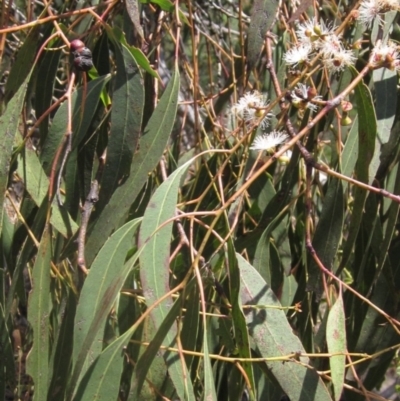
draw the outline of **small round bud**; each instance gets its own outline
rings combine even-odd
[[[70,47],[71,51],[73,52],[80,51],[83,47],[84,49],[85,45],[81,40],[77,39],[76,39],[72,41],[71,40]]]
[[[343,117],[341,121],[341,126],[348,126],[352,124],[352,119],[347,115]]]
[[[304,32],[305,36],[310,38],[311,37],[313,33],[310,29],[306,29]]]
[[[314,29],[313,27],[314,32],[317,36],[321,36],[322,34],[322,30],[320,26],[321,25],[314,25]]]
[[[291,100],[292,105],[296,108],[302,110],[304,110],[307,104],[307,102],[299,98],[295,98]]]
[[[284,154],[282,155],[278,158],[278,162],[281,164],[286,165],[290,162],[290,157]]]

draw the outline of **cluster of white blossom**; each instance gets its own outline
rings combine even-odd
[[[314,102],[318,102],[318,101],[322,100],[322,96],[314,94],[312,89],[304,84],[298,83],[295,89],[290,92],[290,97],[292,105],[297,108],[301,110],[307,108],[315,112],[317,111],[318,107]]]
[[[388,68],[391,70],[400,70],[400,63],[398,47],[395,43],[390,41],[385,43],[378,41],[372,51],[370,59],[370,65],[375,69],[382,68],[380,67]]]
[[[271,117],[273,117],[273,113],[267,113],[265,109],[268,103],[266,96],[257,91],[253,91],[245,94],[231,109],[232,114],[240,118],[249,124],[255,124],[259,123],[261,128],[264,129],[269,126]],[[287,140],[288,136],[285,132],[273,131],[271,133],[258,135],[255,139],[250,149],[259,150],[264,150],[268,151],[275,150],[276,146],[280,145]]]
[[[357,20],[363,23],[369,28],[376,19],[380,23],[384,22],[381,15],[389,11],[396,10],[398,11],[400,8],[399,0],[363,0],[359,6]]]
[[[312,57],[318,57],[329,71],[338,72],[355,63],[356,58],[351,49],[346,48],[341,39],[335,32],[336,28],[332,25],[328,26],[324,21],[314,18],[297,25],[296,30],[296,44],[285,53],[283,58],[287,65],[295,67],[309,63]],[[254,91],[244,95],[232,108],[232,112],[247,123],[258,124],[264,129],[268,127],[272,114],[266,112],[268,103],[265,95]],[[362,0],[354,17],[369,28],[376,19],[379,23],[383,22],[382,14],[392,10],[400,11],[400,0]],[[370,54],[369,65],[372,70],[382,67],[400,71],[400,61],[399,46],[390,41],[384,42],[378,40]],[[322,101],[322,97],[318,95],[315,89],[299,82],[296,87],[285,96],[295,108],[302,110],[307,108],[315,113]],[[273,130],[272,132],[257,135],[249,149],[261,151],[265,150],[270,153],[275,152],[276,147],[286,142],[290,136],[284,131]]]
[[[287,51],[284,56],[285,62],[289,65],[295,66],[300,65],[309,61],[312,55],[320,54],[324,64],[329,70],[336,71],[341,71],[346,67],[353,64],[355,60],[352,50],[346,49],[338,36],[334,33],[335,27],[328,27],[323,21],[319,22],[314,18],[297,26],[296,35],[298,40],[298,44]]]
[[[245,94],[232,108],[232,113],[242,119],[247,123],[254,123],[261,119],[260,127],[265,128],[269,126],[269,122],[273,114],[264,112],[268,103],[267,101],[267,97],[257,91],[253,91]]]

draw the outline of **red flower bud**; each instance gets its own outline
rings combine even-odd
[[[81,40],[77,39],[76,39],[72,41],[71,40],[70,47],[71,51],[73,52],[80,51],[83,47],[84,49],[85,45]]]

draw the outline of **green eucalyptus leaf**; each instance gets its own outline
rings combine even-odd
[[[232,305],[232,318],[233,328],[237,349],[238,347],[238,353],[241,358],[251,358],[250,341],[250,334],[246,325],[246,318],[242,308],[243,300],[240,293],[241,283],[241,259],[237,258],[231,240],[228,244],[228,257],[230,281],[230,294],[231,298],[230,301]],[[247,362],[242,362],[242,365],[247,375],[251,388],[249,388],[250,397],[253,401],[255,398],[255,387],[253,369],[253,365]]]
[[[327,269],[332,270],[336,261],[337,253],[342,237],[342,233],[344,221],[344,198],[341,180],[335,179],[331,179],[328,185],[328,189],[324,199],[323,207],[320,218],[317,225],[313,239],[313,247],[318,257],[322,263]],[[309,279],[307,285],[307,290],[315,291],[319,297],[322,292],[321,273],[319,267],[311,257],[308,268]]]
[[[25,149],[24,153],[19,159],[17,172],[24,181],[26,190],[30,195],[37,206],[41,205],[44,199],[48,194],[49,180],[44,172],[37,156],[33,150]],[[54,228],[66,238],[69,238],[78,231],[78,226],[72,219],[65,210],[63,210],[55,203],[52,210],[50,221]]]
[[[73,93],[71,98],[72,116],[72,141],[74,149],[84,137],[90,127],[92,120],[97,108],[103,88],[110,79],[112,75],[107,75],[88,82],[86,92],[82,86]],[[46,174],[50,175],[52,164],[54,157],[65,136],[68,122],[68,103],[66,100],[58,109],[54,117],[46,139],[41,150],[40,159]]]
[[[159,352],[160,348],[171,329],[176,319],[179,315],[182,306],[181,299],[177,299],[173,304],[160,325],[157,325],[157,330],[149,345],[136,363],[133,378],[132,387],[135,393],[136,399],[140,400],[140,396],[143,384],[146,378],[148,372],[154,360]],[[186,288],[189,292],[194,286],[195,282],[193,279]]]
[[[281,305],[270,288],[260,275],[241,255],[237,254],[237,258],[240,271],[240,297],[243,305],[251,305],[255,307],[248,311],[245,316],[249,333],[253,340],[257,352],[262,358],[279,357],[284,358],[294,352],[301,353],[305,351],[298,337],[294,334],[283,310],[279,309]],[[292,401],[314,400],[323,401],[332,401],[329,393],[323,382],[315,371],[293,361],[283,362],[278,360],[264,362],[271,375],[290,399]],[[300,361],[310,365],[310,358],[300,357]]]
[[[248,32],[247,45],[247,60],[248,68],[251,69],[255,66],[260,56],[262,47],[264,43],[266,34],[269,29],[271,29],[273,23],[276,17],[279,5],[279,1],[273,0],[254,0],[251,16],[251,20]]]
[[[361,81],[355,88],[355,92],[357,105],[357,109],[359,120],[358,126],[359,132],[359,145],[358,158],[356,167],[356,171],[358,179],[367,183],[371,183],[375,177],[377,167],[374,165],[371,169],[370,165],[374,155],[377,132],[377,121],[372,96],[367,86]]]
[[[20,115],[24,102],[28,84],[32,72],[32,68],[31,71],[20,86],[12,99],[8,103],[6,111],[0,118],[0,196],[0,205],[1,209],[0,220],[0,228],[2,228],[3,221],[5,192],[7,188],[10,166],[13,146],[18,130]]]
[[[67,396],[71,396],[80,376],[86,372],[94,358],[101,353],[103,345],[103,332],[109,312],[132,266],[132,260],[125,263],[128,251],[133,247],[133,237],[137,230],[141,219],[136,219],[126,224],[114,233],[104,245],[93,263],[82,289],[75,317],[74,330],[73,368]]]
[[[0,361],[0,367],[1,371],[0,380],[0,388],[5,394],[6,387],[7,385],[11,386],[15,386],[16,383],[14,357],[14,352],[13,347],[11,341],[11,337],[7,325],[5,313],[2,302],[0,302],[0,345],[2,352],[2,357]]]
[[[374,156],[377,131],[377,123],[373,104],[371,94],[367,86],[361,81],[355,88],[356,101],[358,116],[358,134],[359,132],[357,159],[355,170],[358,180],[370,184],[375,177],[376,171],[376,163],[370,170],[370,163]],[[348,231],[347,239],[343,249],[343,254],[339,269],[339,271],[345,267],[351,255],[356,238],[359,231],[360,223],[362,219],[365,201],[367,197],[367,192],[360,187],[356,186],[354,190],[354,203],[351,222]],[[352,70],[354,75],[356,72]]]
[[[139,145],[139,149],[135,154],[132,163],[130,173],[125,182],[117,188],[109,202],[102,211],[99,217],[90,230],[86,247],[86,258],[89,265],[97,253],[99,249],[108,237],[121,223],[126,217],[133,202],[140,192],[148,177],[148,173],[154,169],[158,163],[164,151],[174,124],[178,104],[179,84],[179,73],[175,72],[170,81],[159,103],[145,129],[145,134],[141,139]]]
[[[34,400],[43,400],[47,399],[49,380],[49,366],[50,340],[50,329],[49,312],[51,305],[50,282],[51,259],[52,255],[51,232],[49,226],[47,226],[42,237],[33,271],[33,289],[29,298],[28,319],[32,327],[34,340],[32,348],[28,356],[27,363],[27,372],[33,379],[35,387]]]
[[[175,171],[154,193],[145,212],[139,235],[139,246],[144,247],[140,257],[140,274],[143,291],[148,307],[170,290],[169,285],[170,278],[169,273],[170,245],[172,230],[172,221],[165,223],[175,216],[178,191],[181,181],[192,161],[190,160]],[[186,366],[182,367],[180,362],[171,355],[164,353],[165,361],[168,367],[169,374],[180,398],[194,399],[192,384],[190,380],[182,380],[182,368],[186,370]],[[157,328],[162,324],[169,310],[170,301],[163,303],[150,314]],[[168,345],[172,344],[177,334],[176,327],[172,326],[165,340]]]
[[[35,108],[36,116],[39,117],[51,106],[53,99],[53,93],[56,80],[57,70],[58,72],[60,57],[63,51],[59,50],[53,50],[45,53],[40,62],[38,72],[38,77],[46,77],[46,79],[36,79],[35,104]],[[50,113],[42,122],[39,126],[41,143],[43,143],[48,134],[50,118]],[[60,41],[56,41],[52,46],[56,47],[60,46]]]
[[[346,356],[347,349],[346,344],[346,334],[344,309],[342,296],[340,294],[331,309],[328,316],[326,331],[326,338],[329,354],[340,354],[330,356],[331,377],[333,385],[335,401],[339,401],[341,397],[343,389],[345,372]]]
[[[138,0],[126,0],[125,3],[126,10],[136,30],[139,34],[142,39],[144,39],[144,36],[143,29],[140,23],[140,13],[139,4]]]
[[[107,148],[107,156],[101,181],[101,189],[97,209],[101,209],[107,204],[119,182],[125,179],[129,175],[133,156],[136,150],[141,130],[143,112],[144,98],[143,78],[135,61],[128,49],[124,46],[114,42],[114,49],[116,57],[117,73],[115,78],[113,95],[112,100],[111,123],[110,131]]]
[[[17,58],[13,64],[6,84],[4,96],[7,103],[20,91],[21,86],[28,82],[34,65],[41,29],[40,27],[34,27],[29,33],[18,52]]]

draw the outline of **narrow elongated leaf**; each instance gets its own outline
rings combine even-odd
[[[345,318],[342,295],[340,294],[330,311],[328,316],[326,332],[326,339],[329,353],[333,354],[338,353],[343,353],[343,355],[336,355],[330,356],[331,377],[333,385],[335,401],[339,401],[343,390],[346,358],[345,353],[347,351],[346,344],[346,337]]]
[[[203,356],[204,378],[204,399],[208,401],[216,401],[218,400],[215,387],[213,371],[209,354],[208,336],[204,334],[203,339]],[[205,327],[206,333],[208,328]]]
[[[320,260],[327,269],[332,269],[337,253],[338,248],[341,240],[344,220],[344,200],[341,180],[332,179],[329,184],[328,190],[324,199],[324,206],[313,239],[313,246]],[[309,280],[307,284],[307,289],[316,292],[319,296],[322,290],[320,269],[314,261],[310,259],[309,270]]]
[[[139,246],[145,246],[140,257],[140,274],[146,303],[150,306],[169,291],[169,266],[172,223],[163,224],[168,220],[175,216],[178,191],[182,179],[192,161],[190,160],[179,168],[160,186],[152,197],[145,212],[139,235]],[[180,361],[167,354],[164,354],[170,376],[180,398],[194,400],[192,382],[188,380],[187,367],[180,365]],[[159,327],[165,319],[169,309],[168,305],[164,302],[151,313],[155,326]],[[176,326],[172,326],[165,340],[168,345],[172,344],[177,334]],[[184,376],[187,380],[182,380],[182,369],[186,370]]]
[[[0,206],[1,210],[0,219],[0,229],[2,229],[4,208],[3,209],[5,191],[7,187],[10,163],[15,136],[17,134],[20,115],[23,105],[29,80],[31,75],[32,69],[24,81],[24,82],[19,88],[16,94],[10,101],[4,114],[0,118]]]
[[[380,251],[381,251],[374,280],[375,282],[379,275],[383,270],[391,243],[395,234],[395,229],[397,225],[398,217],[400,209],[400,205],[396,202],[390,202],[387,213],[388,217],[386,225],[385,230],[384,240],[379,244]],[[398,164],[393,168],[387,186],[388,190],[395,194],[400,194],[400,170]],[[391,189],[391,183],[393,182],[394,187]],[[395,179],[391,178],[395,176]]]
[[[237,254],[241,278],[241,284],[240,291],[242,304],[263,307],[262,309],[254,309],[245,315],[249,332],[254,341],[257,352],[263,357],[283,357],[296,352],[305,352],[300,340],[293,334],[292,329],[288,322],[284,311],[276,308],[268,308],[268,306],[281,306],[276,297],[260,275],[241,255]],[[315,371],[307,368],[293,361],[284,364],[280,361],[272,362],[267,360],[266,364],[270,372],[291,401],[302,401],[306,400],[331,401],[331,397],[323,382]],[[308,364],[310,359],[301,357],[300,360]]]
[[[280,263],[278,263],[279,267],[274,269],[275,272],[279,274],[280,268],[287,275],[289,275],[292,267],[292,257],[289,238],[288,235],[288,231],[290,224],[290,220],[289,216],[285,214],[285,217],[280,223],[274,230],[272,234],[274,241],[274,245],[277,250],[279,254]]]
[[[248,33],[247,42],[247,64],[249,69],[253,68],[259,59],[262,46],[264,42],[266,33],[271,27],[276,16],[279,5],[279,1],[275,0],[254,0],[251,16],[251,20]]]
[[[398,343],[398,334],[390,324],[385,324],[381,314],[372,307],[368,307],[366,314],[362,314],[363,319],[360,322],[361,327],[359,331],[357,330],[358,337],[357,342],[352,351],[367,353],[371,355],[375,353],[388,348]],[[388,367],[391,358],[390,351],[384,357],[373,359],[356,367],[357,374],[363,376],[367,376],[363,384],[368,389],[372,389],[377,386]],[[387,279],[382,274],[374,286],[374,291],[370,299],[373,304],[386,311],[393,316],[399,317],[398,312],[394,309],[396,295],[388,289]],[[396,267],[396,274],[398,279],[398,255],[396,255],[396,261],[391,261]],[[350,339],[354,341],[355,334]],[[347,376],[351,376],[351,371],[349,371]]]
[[[359,147],[357,164],[356,166],[357,178],[362,181],[368,183],[372,183],[376,172],[376,168],[370,169],[370,164],[374,154],[377,131],[377,123],[375,111],[371,94],[367,86],[361,81],[355,88],[355,92],[357,104],[357,108],[359,120]]]
[[[81,292],[75,319],[73,361],[73,372],[69,389],[69,397],[76,385],[80,374],[85,372],[89,366],[83,367],[86,360],[88,365],[101,352],[104,326],[108,315],[118,293],[125,280],[131,266],[129,262],[125,263],[127,253],[133,246],[132,240],[141,220],[137,219],[126,224],[113,234],[101,250],[92,265]]]
[[[43,170],[39,160],[34,151],[30,149],[25,149],[24,155],[20,160],[18,164],[18,173],[25,183],[25,187],[37,206],[41,205],[44,199],[48,194],[49,180]],[[50,221],[54,228],[66,238],[71,237],[78,229],[77,225],[64,209],[62,214],[57,204],[53,208]]]
[[[73,337],[74,319],[77,301],[75,295],[71,289],[66,297],[66,304],[62,314],[61,326],[57,336],[54,342],[52,359],[51,357],[52,375],[51,382],[49,386],[48,400],[63,399],[70,372],[71,364],[71,359],[73,347],[73,343],[70,339]]]
[[[279,299],[283,307],[284,306],[291,306],[293,303],[294,297],[296,293],[298,285],[298,284],[294,276],[292,274],[288,276],[284,275],[284,277],[282,289]]]
[[[250,358],[251,356],[249,332],[246,326],[246,320],[242,308],[242,301],[240,292],[241,280],[240,265],[235,253],[231,240],[228,243],[228,256],[230,283],[230,293],[231,297],[230,301],[232,305],[232,318],[234,334],[239,355],[242,358]],[[242,362],[243,369],[244,369],[249,380],[251,387],[249,390],[251,400],[255,400],[255,387],[252,363]]]
[[[96,207],[101,210],[108,202],[119,182],[129,175],[132,161],[133,155],[136,150],[141,129],[144,103],[144,91],[143,78],[134,58],[126,47],[113,40],[116,59],[117,71],[115,79],[112,103],[110,136],[108,142],[106,163],[102,177],[99,201]],[[109,37],[113,39],[113,35]]]
[[[59,62],[62,51],[60,50],[53,50],[45,53],[40,62],[38,72],[38,77],[46,77],[46,79],[37,79],[36,83],[35,102],[35,109],[36,117],[39,118],[50,106],[52,102],[54,87],[56,80],[56,76],[59,65]],[[50,115],[48,115],[42,122],[39,127],[40,131],[40,138],[42,144],[47,136],[49,127]],[[53,46],[59,48],[61,40],[55,40]]]
[[[163,153],[174,124],[178,104],[179,84],[179,73],[175,71],[158,105],[150,119],[145,131],[145,135],[140,141],[139,150],[135,155],[132,164],[130,174],[122,186],[117,188],[112,197],[91,229],[88,238],[86,249],[87,264],[91,263],[99,249],[111,233],[116,229],[127,214],[132,203],[140,192],[147,179],[148,173],[154,169],[159,161]]]
[[[351,177],[355,167],[358,156],[359,145],[358,142],[358,115],[356,115],[353,120],[353,124],[348,134],[344,148],[342,153],[342,157],[341,170],[344,175]],[[345,181],[342,182],[344,192],[347,188],[349,184]]]
[[[47,396],[49,381],[49,342],[50,336],[49,313],[49,308],[51,304],[50,285],[51,240],[51,235],[50,228],[48,227],[44,230],[33,271],[33,289],[29,298],[28,311],[28,318],[33,330],[33,345],[27,360],[27,372],[33,378],[35,389],[34,396],[34,400],[46,400]]]
[[[268,285],[272,286],[272,277],[281,276],[281,267],[270,263],[270,239],[272,232],[281,222],[284,216],[284,214],[279,213],[270,223],[264,231],[261,236],[258,242],[253,262],[254,266],[268,284]],[[274,292],[279,288],[273,288]]]
[[[396,88],[397,80],[397,73],[386,68],[373,70],[373,77],[375,90],[376,100],[377,133],[380,145],[384,144],[388,141],[391,129],[394,121],[397,104],[397,92]]]
[[[180,334],[181,341],[183,349],[196,349],[198,338],[198,334],[200,324],[199,319],[199,313],[200,309],[199,298],[200,295],[198,286],[196,284],[189,292],[186,288],[184,293],[188,295],[187,296],[185,303],[186,312],[185,313],[182,328]],[[185,360],[189,369],[193,360],[193,356],[189,355],[185,355]]]
[[[32,29],[27,36],[18,52],[16,59],[10,70],[10,74],[7,80],[5,88],[5,93],[4,95],[7,103],[19,90],[22,85],[29,80],[36,55],[36,51],[38,47],[38,41],[41,30],[42,29],[38,26]]]
[[[371,159],[369,167],[369,182],[371,184],[382,161],[382,146],[388,143],[390,137],[391,129],[393,125],[397,103],[397,91],[396,87],[397,79],[397,72],[384,68],[373,70],[373,76],[376,100],[375,99],[376,117],[376,135],[374,153]]]
[[[11,337],[9,331],[7,327],[6,317],[4,311],[3,305],[4,304],[0,303],[0,341],[1,353],[2,357],[0,360],[0,393],[4,394],[6,389],[7,385],[15,386],[15,375],[14,352],[11,341]]]
[[[126,34],[121,30],[117,27],[111,28],[107,27],[107,32],[109,37],[113,38],[117,41],[127,49],[128,49],[138,65],[145,71],[153,77],[157,79],[162,80],[161,79],[157,71],[153,69],[151,65],[149,60],[143,52],[138,48],[129,44],[126,39]]]
[[[79,385],[77,392],[73,400],[76,401],[90,401],[98,399],[110,400],[114,400],[118,399],[118,393],[120,389],[120,380],[123,368],[123,363],[124,355],[123,350],[126,345],[132,336],[137,327],[133,326],[129,330],[112,342],[97,358],[92,364],[90,368],[86,373]]]
[[[140,394],[146,375],[164,340],[174,323],[179,313],[182,306],[181,299],[177,299],[173,304],[166,316],[159,327],[154,337],[149,345],[136,363],[133,375],[133,380],[132,387],[138,400],[140,400]],[[188,284],[188,290],[193,287],[194,281]]]
[[[72,123],[73,137],[73,147],[75,147],[83,138],[89,128],[100,99],[100,96],[105,84],[110,80],[111,76],[107,75],[91,81],[87,84],[87,90],[84,94],[83,86],[74,92],[71,98],[72,111],[73,117]],[[43,145],[40,158],[44,170],[49,176],[54,156],[61,143],[66,132],[68,117],[68,106],[66,101],[59,108],[53,119],[49,133]]]
[[[90,401],[103,398],[109,400],[117,399],[120,388],[120,379],[123,368],[124,353],[122,351],[138,327],[138,324],[135,324],[122,335],[114,341],[99,354],[97,358],[85,375],[79,386],[79,388],[74,399],[76,401]],[[152,341],[135,366],[135,372],[136,376],[133,383],[133,389],[139,396],[141,387],[145,378],[147,370],[150,366],[152,361],[159,350],[164,338],[175,321],[180,311],[182,300],[178,299],[174,303]],[[189,282],[188,289],[192,286]]]
[[[144,352],[147,352],[147,347],[142,347],[138,344],[133,344],[136,345],[136,349],[132,356],[132,360],[137,363],[132,368],[132,372],[131,379],[129,383],[131,389],[130,394],[130,401],[141,401],[142,399],[153,398],[154,396],[155,389],[162,389],[165,384],[165,378],[168,377],[168,370],[165,361],[161,352],[157,352],[155,356],[148,354],[149,356],[148,360],[144,359],[140,360]],[[151,342],[157,338],[160,328],[155,326],[153,320],[148,317],[142,324],[140,332],[139,331],[135,333],[134,339],[138,341]],[[142,368],[145,372],[139,372]],[[140,386],[140,394],[138,392]],[[141,379],[143,376],[144,382]],[[138,373],[138,377],[135,376]]]
[[[140,15],[139,4],[138,0],[125,0],[125,6],[128,14],[137,32],[138,32],[142,39],[144,39],[144,36],[143,29],[140,22]]]
[[[377,131],[377,125],[374,106],[372,100],[371,93],[364,83],[360,82],[355,88],[355,92],[357,104],[358,118],[358,127],[359,137],[358,142],[359,146],[358,153],[358,157],[356,165],[356,171],[357,179],[366,183],[371,183],[375,176],[376,171],[374,167],[370,172],[370,163],[374,154]],[[343,249],[343,255],[339,270],[343,268],[349,260],[359,229],[363,213],[365,201],[368,193],[363,189],[356,187],[354,190],[354,204],[352,217],[346,242]],[[352,70],[354,76],[356,72]]]

